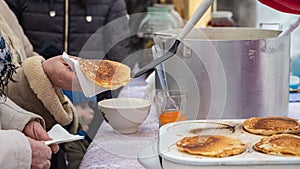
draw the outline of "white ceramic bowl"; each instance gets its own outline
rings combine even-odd
[[[108,99],[101,101],[98,103],[98,107],[100,112],[103,116],[106,122],[108,122],[110,125],[116,132],[125,134],[137,132],[139,125],[143,123],[147,117],[149,113],[150,109],[150,103],[149,101],[144,99],[130,98],[116,98],[112,99]]]

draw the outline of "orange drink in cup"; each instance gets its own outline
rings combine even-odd
[[[182,91],[176,90],[172,90],[162,91],[160,90],[156,92],[155,98],[155,102],[159,116],[159,122],[160,126],[173,122],[178,121],[186,120],[185,108],[187,99],[187,93]]]
[[[162,125],[177,121],[181,121],[186,120],[186,115],[177,110],[166,110],[164,111],[160,114],[159,119]]]

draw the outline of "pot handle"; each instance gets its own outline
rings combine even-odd
[[[265,29],[278,30],[282,30],[283,29],[283,25],[279,23],[259,23],[259,28],[261,29]]]

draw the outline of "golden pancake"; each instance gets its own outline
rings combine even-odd
[[[266,135],[270,135],[282,133],[300,133],[300,125],[298,121],[298,120],[282,116],[270,116],[266,117],[260,117],[262,118],[256,117],[250,118],[245,120],[243,124],[244,129],[251,133],[255,134]]]
[[[245,151],[246,147],[240,140],[224,136],[216,135],[200,135],[202,136],[185,137],[176,143],[178,150],[192,154],[205,156],[212,157],[219,157],[217,158],[231,156],[235,155],[240,154]]]
[[[87,78],[91,80],[96,84],[102,87],[107,88],[112,90],[120,87],[127,84],[130,80],[130,73],[131,71],[129,67],[121,63],[108,60],[85,59],[84,59],[80,59],[79,61],[79,65],[81,69]]]
[[[273,135],[269,137],[262,138],[259,142],[254,145],[253,148],[257,151],[258,151],[262,152],[266,154],[279,155],[285,155],[300,156],[300,136],[295,135],[291,134],[279,134],[277,135]]]

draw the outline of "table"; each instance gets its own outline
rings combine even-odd
[[[128,134],[124,135],[114,132],[112,128],[104,121],[100,127],[93,141],[90,145],[80,165],[80,169],[118,169],[130,168],[131,169],[144,169],[137,160],[137,155],[141,150],[147,146],[152,144],[157,141],[158,131],[159,128],[158,123],[156,116],[155,111],[150,111],[149,115],[145,121],[139,128],[138,132],[132,134]]]
[[[141,150],[147,146],[151,145],[157,141],[159,126],[156,112],[153,105],[147,118],[143,124],[139,126],[138,132],[131,134],[122,135],[115,132],[113,130],[109,125],[109,124],[104,121],[101,125],[93,141],[90,145],[80,165],[80,169],[122,169],[126,168],[135,169],[144,169],[137,160],[137,155]],[[146,97],[145,92],[148,87],[144,76],[141,77],[133,79],[130,83],[123,88],[118,96],[119,97],[129,97],[142,98]]]
[[[146,120],[139,128],[138,132],[136,133],[124,135],[120,134],[114,132],[112,128],[104,121],[101,125],[93,141],[90,145],[83,159],[79,168],[83,169],[144,169],[144,167],[138,162],[137,158],[137,154],[144,148],[156,142],[158,138],[158,132],[159,128],[158,124],[157,113],[154,109],[156,109],[152,106],[150,113]],[[129,85],[123,88],[118,97],[136,97],[141,98],[145,97],[145,92],[147,88],[144,77],[134,79]],[[292,118],[296,118],[300,119],[300,102],[295,103],[289,103],[289,112],[288,116]]]
[[[105,122],[102,123],[94,140],[89,147],[80,165],[80,169],[94,169],[98,168],[105,169],[143,169],[137,160],[137,155],[141,150],[147,146],[152,144],[157,141],[158,131],[159,128],[157,119],[156,112],[152,109],[149,115],[144,124],[141,125],[138,132],[136,133],[126,135],[122,135],[114,132],[112,128]],[[300,119],[300,103],[289,103],[289,112],[288,117]]]

